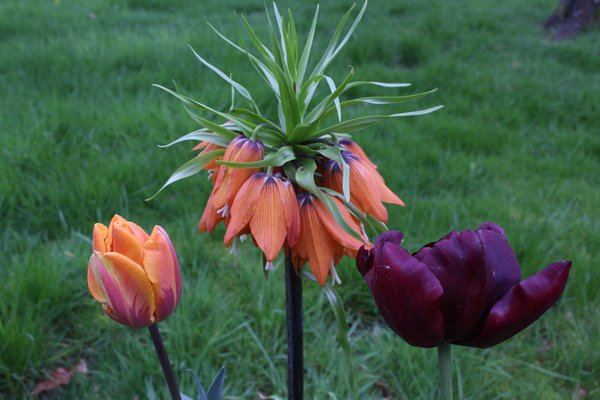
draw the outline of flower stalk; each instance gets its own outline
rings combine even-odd
[[[440,381],[440,385],[439,400],[453,400],[452,375],[451,352],[451,344],[447,342],[442,342],[437,346],[438,354],[439,369]]]
[[[289,251],[285,258],[286,307],[287,325],[287,345],[288,367],[288,400],[303,400],[303,379],[304,375],[303,360],[303,325],[302,302],[302,281],[293,264]]]
[[[176,379],[174,374],[160,333],[156,323],[149,326],[148,329],[160,363],[172,400],[181,400],[181,397]]]

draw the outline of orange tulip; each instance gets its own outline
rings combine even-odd
[[[350,170],[350,202],[362,211],[371,214],[380,221],[387,222],[388,214],[383,202],[404,206],[403,201],[391,191],[386,185],[384,180],[370,161],[364,156],[365,158],[344,149],[341,153]],[[343,172],[341,166],[335,161],[328,159],[321,166],[323,185],[336,191],[342,194],[343,186]]]
[[[102,304],[105,312],[116,321],[134,328],[145,327],[168,317],[174,310],[180,298],[182,287],[179,265],[175,251],[167,234],[160,226],[155,226],[150,237],[142,228],[118,215],[115,215],[108,228],[102,224],[95,224],[93,234],[93,252],[88,265],[88,286],[93,297]]]
[[[270,175],[260,172],[251,176],[241,188],[236,196],[231,209],[231,216],[224,239],[225,245],[229,246],[235,236],[245,233],[250,233],[258,246],[263,252],[267,261],[267,268],[272,267],[272,262],[284,245],[295,246],[300,230],[300,217],[295,192],[291,183],[286,179],[278,175]]]
[[[335,267],[339,262],[343,255],[355,256],[358,250],[364,243],[347,233],[342,227],[338,225],[327,207],[319,200],[309,193],[298,193],[297,198],[300,211],[300,235],[295,246],[292,246],[292,261],[298,270],[308,261],[312,272],[321,285],[325,285],[327,276],[331,273],[334,282],[341,282],[335,271]],[[336,197],[332,198],[345,221],[357,232],[361,231],[359,226],[341,202]]]

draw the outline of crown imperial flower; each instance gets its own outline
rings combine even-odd
[[[362,104],[371,106],[394,105],[429,94],[434,91],[404,95],[377,95],[354,98],[349,96],[352,88],[365,87],[392,90],[405,87],[410,84],[372,81],[354,81],[354,71],[351,67],[346,76],[338,82],[326,74],[326,69],[347,43],[366,10],[366,1],[349,28],[345,28],[354,7],[341,19],[322,55],[312,62],[313,45],[319,11],[317,7],[304,47],[300,46],[292,16],[286,22],[274,3],[275,26],[270,19],[272,49],[266,46],[246,20],[242,18],[253,48],[237,44],[216,30],[216,34],[228,45],[249,59],[251,64],[267,85],[271,97],[258,102],[247,87],[191,49],[197,60],[225,81],[232,91],[232,103],[228,112],[221,111],[166,87],[156,85],[183,102],[188,112],[201,127],[171,143],[192,140],[201,141],[197,148],[201,152],[174,172],[163,187],[207,169],[213,186],[199,224],[199,230],[213,232],[218,223],[223,221],[227,228],[224,241],[228,247],[236,236],[249,233],[270,264],[282,248],[296,255],[297,261],[303,263],[307,260],[321,285],[344,253],[353,253],[366,241],[366,230],[378,232],[384,231],[388,213],[383,203],[403,205],[402,201],[388,188],[377,169],[350,135],[386,119],[425,114],[441,107],[389,114],[362,115],[354,118],[343,118],[349,107]],[[335,250],[326,250],[320,240],[330,240]],[[311,215],[310,219],[297,221],[297,214]],[[266,113],[257,104],[273,104]],[[201,113],[208,113],[223,123],[213,122],[214,118],[206,118]]]

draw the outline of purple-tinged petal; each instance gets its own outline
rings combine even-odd
[[[366,248],[363,244],[359,250],[356,257],[356,261],[357,267],[360,273],[364,276],[370,271],[373,266],[373,255],[372,251],[366,249]]]
[[[356,257],[357,267],[364,277],[373,266],[375,254],[381,254],[383,245],[386,243],[391,243],[399,246],[403,239],[403,233],[397,231],[391,230],[383,233],[376,238],[373,248],[369,250],[363,245],[359,250]]]
[[[182,284],[179,264],[175,250],[169,237],[162,227],[155,225],[149,239],[144,243],[143,248],[144,254],[143,267],[154,290],[155,312],[156,320],[161,321],[168,317],[174,310],[180,298],[182,290]]]
[[[402,242],[403,238],[403,233],[398,231],[392,230],[390,230],[383,233],[379,236],[377,238],[375,242],[376,247],[381,244],[385,242],[389,242],[393,244],[398,245]]]
[[[475,338],[457,343],[469,346],[486,348],[495,345],[513,336],[534,322],[558,300],[565,287],[571,266],[571,261],[560,261],[550,265],[541,271],[514,286],[494,305],[481,330]]]
[[[118,322],[134,328],[139,328],[148,326],[155,322],[153,317],[154,311],[154,295],[152,291],[151,283],[142,267],[124,255],[113,252],[104,253],[94,252],[90,259],[88,277],[92,276],[93,280],[89,280],[90,290],[95,290],[102,294],[96,299],[102,302],[104,311],[112,318]]]
[[[442,287],[437,279],[427,266],[421,263],[400,247],[390,242],[380,241],[380,246],[374,247],[375,264],[365,276],[379,310],[390,328],[411,345],[422,347],[434,347],[444,339],[444,329],[443,318],[440,308],[440,302],[443,292]]]
[[[490,230],[496,232],[506,240],[506,235],[504,229],[498,224],[491,222],[485,222],[479,225],[478,231],[486,230]]]
[[[497,301],[506,294],[509,289],[521,281],[521,272],[519,264],[515,254],[507,241],[503,230],[499,225],[492,223],[483,223],[476,232],[479,234],[483,249],[484,259],[488,286],[487,305],[488,309]]]
[[[422,259],[422,263],[427,265],[442,285],[444,292],[441,305],[445,323],[445,337],[447,341],[452,341],[471,337],[476,333],[483,322],[492,303],[488,307],[488,277],[486,273],[483,253],[480,239],[476,232],[469,230],[458,233],[454,233],[447,238],[435,243],[427,250]],[[422,255],[421,251],[417,254]]]

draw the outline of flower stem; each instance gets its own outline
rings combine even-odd
[[[439,400],[452,400],[453,396],[452,383],[451,346],[449,342],[443,342],[437,347],[438,351],[439,370],[440,378],[440,387]]]
[[[156,322],[148,327],[159,361],[161,365],[164,376],[169,389],[172,400],[181,400],[181,398],[177,383],[163,342]]]
[[[303,400],[303,326],[302,303],[302,283],[301,278],[297,273],[292,262],[290,252],[287,253],[285,260],[286,304],[287,326],[287,345],[288,367],[288,400]]]

